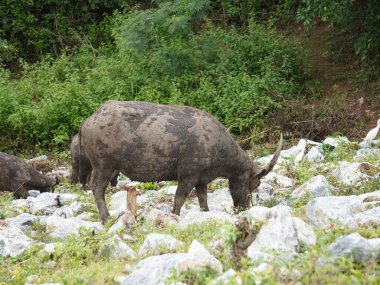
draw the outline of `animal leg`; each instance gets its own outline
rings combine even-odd
[[[112,178],[110,182],[113,187],[117,186],[118,181],[118,177],[119,173],[118,171]]]
[[[175,194],[174,201],[174,206],[172,212],[173,214],[180,215],[180,211],[188,195],[189,195],[195,184],[192,180],[182,180],[178,182],[178,187]]]
[[[207,202],[207,184],[197,184],[195,188],[200,207],[201,210],[205,211],[209,211],[208,205]]]
[[[28,193],[28,189],[23,184],[22,186],[15,190],[13,193],[14,198],[17,199],[23,198],[25,199],[27,198],[29,194]]]
[[[105,201],[105,191],[108,184],[110,180],[112,173],[110,173],[106,171],[100,170],[96,170],[98,171],[93,171],[93,175],[92,179],[93,185],[92,184],[93,191],[100,216],[102,223],[105,224],[109,216],[109,214]]]

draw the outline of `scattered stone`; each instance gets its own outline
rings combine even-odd
[[[36,220],[38,220],[38,217],[34,215],[32,215],[28,213],[23,213],[19,215],[18,216],[6,219],[6,221],[10,226],[14,226],[18,227],[22,229],[28,229],[31,224]]]
[[[348,144],[350,143],[348,139],[349,138],[342,136],[344,137],[328,137],[321,143],[329,145],[335,148],[336,147],[337,147],[341,144]]]
[[[352,233],[352,234],[340,236],[327,248],[327,253],[331,254],[333,261],[337,261],[341,258],[348,258],[352,256],[355,262],[365,264],[371,261],[374,261],[377,256],[380,252],[374,247],[370,241],[364,238],[358,233]],[[321,259],[320,260],[323,264],[325,260]],[[376,244],[378,239],[374,239]]]
[[[293,217],[293,221],[295,226],[298,240],[304,243],[307,247],[311,247],[315,245],[317,237],[312,227],[299,218],[297,217]]]
[[[157,209],[153,209],[149,211],[147,215],[145,215],[145,220],[148,222],[152,223],[157,227],[167,227],[171,226],[176,225],[179,223],[179,219],[180,219],[178,216],[171,213],[168,213]]]
[[[176,192],[177,189],[177,185],[171,185],[173,186],[168,186],[160,189],[160,193],[161,192],[165,194],[170,196],[174,196]]]
[[[123,212],[125,212],[127,209],[127,198],[128,192],[126,191],[118,191],[110,197],[110,200],[108,208],[109,210],[110,216],[117,217]]]
[[[222,223],[229,223],[233,224],[237,219],[236,217],[232,217],[232,216],[224,212],[214,211],[201,212],[197,211],[189,211],[184,217],[180,219],[179,225],[184,228],[190,225],[198,225],[206,222],[215,221]]]
[[[234,207],[232,197],[228,188],[222,188],[214,191],[210,193],[207,193],[207,201],[209,208],[210,211],[217,211],[232,212]]]
[[[326,229],[330,228],[334,224],[339,223],[343,226],[348,226],[352,228],[357,226],[357,225],[353,217],[353,215],[362,211],[363,207],[363,203],[361,198],[357,196],[354,195],[350,196],[340,196],[318,197],[314,199],[307,204],[306,211],[307,216],[312,224],[317,227],[322,229]]]
[[[45,245],[43,249],[45,251],[49,253],[50,253],[50,254],[55,252],[55,249],[58,245],[58,247],[62,247],[63,245],[63,243],[57,242],[53,243],[50,243]]]
[[[209,283],[209,285],[221,285],[238,284],[242,284],[242,281],[240,277],[238,276],[236,276],[236,271],[230,268],[220,276],[214,280]]]
[[[281,187],[286,187],[284,188],[291,187],[292,187],[294,183],[293,179],[290,178],[276,173],[275,172],[271,172],[268,174],[263,178],[262,177],[262,181],[270,184],[273,185],[273,184],[278,185]]]
[[[77,201],[75,201],[69,205],[66,205],[62,207],[55,210],[52,215],[54,216],[58,216],[66,218],[68,218],[76,216],[84,211],[83,204]]]
[[[366,228],[372,226],[376,227],[380,225],[380,206],[375,208],[367,210],[363,212],[357,213],[353,217],[358,227]]]
[[[52,170],[51,173],[52,176],[57,176],[63,178],[65,178],[71,176],[70,171],[68,168],[64,167],[59,167],[57,168]]]
[[[26,199],[16,199],[12,201],[12,207],[16,208],[20,208],[29,209],[29,206],[31,202],[36,198],[34,197],[30,197],[30,196]]]
[[[116,236],[115,236],[106,241],[101,250],[102,256],[109,256],[118,259],[134,259],[138,258],[134,250],[129,247],[120,237]]]
[[[51,215],[56,209],[57,208],[63,206],[64,203],[72,201],[78,198],[78,195],[74,194],[58,194],[46,192],[41,194],[37,197],[32,200],[30,204],[30,211],[32,214],[43,215]]]
[[[372,148],[360,148],[356,153],[354,157],[355,160],[358,159],[369,156],[375,156],[380,157],[380,149]]]
[[[164,281],[167,277],[171,275],[173,270],[176,270],[177,274],[181,273],[188,270],[192,270],[197,271],[207,266],[215,270],[220,274],[222,273],[222,265],[216,258],[209,254],[205,248],[198,242],[194,240],[189,249],[188,253],[170,253],[158,256],[152,256],[142,260],[137,264],[134,270],[122,284],[125,285],[141,285],[139,284],[150,285],[165,284]]]
[[[361,163],[357,162],[353,163],[343,162],[343,163],[329,174],[332,176],[342,183],[346,184],[347,185],[356,185],[360,182],[369,178],[368,171],[369,173],[370,169],[376,167],[368,163]]]
[[[77,217],[68,218],[66,219],[61,217],[53,216],[49,216],[46,222],[46,229],[49,234],[54,237],[64,238],[70,235],[79,235],[79,230],[81,227],[92,230],[96,234],[104,229],[100,222],[96,222],[84,221]]]
[[[141,247],[139,251],[139,255],[141,256],[154,255],[160,255],[166,253],[173,253],[177,252],[181,250],[183,246],[183,243],[174,238],[173,236],[169,235],[154,233],[150,233],[146,238]]]
[[[34,197],[38,197],[36,196],[40,195],[41,192],[38,190],[29,190],[28,192],[29,196]]]
[[[265,222],[262,226],[260,231],[257,235],[255,240],[248,249],[248,255],[250,255],[249,251],[253,248],[260,250],[265,250],[269,249],[294,252],[298,252],[299,246],[296,229],[289,208],[278,204],[277,206],[270,208],[255,206],[244,213],[249,218],[253,218],[257,220]]]
[[[305,158],[305,160],[312,162],[320,162],[324,161],[323,148],[322,146],[313,146],[306,155]]]
[[[30,238],[25,235],[18,227],[13,226],[0,229],[0,255],[5,256],[9,256],[14,257],[20,254],[30,247],[31,243]]]
[[[317,175],[296,189],[292,192],[292,197],[293,199],[300,198],[307,196],[316,197],[325,196],[329,196],[330,192],[333,188],[328,182],[324,176],[322,175]]]

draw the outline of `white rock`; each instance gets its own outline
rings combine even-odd
[[[301,161],[304,157],[306,149],[307,141],[305,139],[301,139],[298,144],[297,147],[299,151],[296,155],[295,158],[295,163],[297,163]]]
[[[63,245],[63,243],[57,242],[53,243],[49,243],[44,246],[43,250],[49,253],[53,253],[55,252],[55,248],[58,247],[62,247]]]
[[[176,192],[177,188],[177,185],[172,185],[170,186],[165,187],[161,189],[160,188],[160,192],[164,193],[166,195],[174,196]]]
[[[14,257],[20,254],[30,247],[31,241],[18,227],[13,226],[0,229],[0,255],[5,256],[9,256]]]
[[[259,274],[264,272],[270,270],[272,271],[273,269],[274,268],[267,263],[264,262],[262,263],[258,266],[254,268],[252,269],[254,270],[252,270],[254,274]]]
[[[296,189],[292,192],[292,198],[294,199],[304,197],[309,194],[311,197],[328,196],[330,195],[330,192],[333,188],[328,182],[324,176],[322,175],[317,175]]]
[[[78,198],[78,195],[74,194],[58,194],[46,192],[42,193],[37,197],[31,201],[30,206],[30,212],[33,214],[42,214],[49,215],[53,213],[58,206],[59,204],[63,204],[67,202],[72,201]]]
[[[322,229],[326,229],[330,228],[334,224],[339,223],[344,226],[356,227],[357,225],[353,217],[353,215],[362,211],[363,209],[363,203],[361,198],[353,195],[354,196],[339,196],[319,197],[314,199],[307,204],[306,211],[307,216],[312,224],[317,227]]]
[[[257,235],[255,240],[248,249],[249,252],[251,248],[255,248],[258,250],[264,250],[270,249],[277,250],[281,250],[293,252],[297,252],[299,247],[299,242],[298,242],[296,229],[289,208],[281,205],[278,205],[272,208],[260,207],[253,207],[246,212],[247,217],[251,217],[257,220],[265,221],[265,224],[261,227],[260,231]]]
[[[127,278],[129,276],[123,275],[118,275],[116,276],[115,276],[114,280],[115,282],[120,284],[124,282]]]
[[[361,263],[365,264],[369,262],[374,260],[377,256],[378,252],[376,250],[368,240],[364,238],[358,233],[352,233],[352,234],[341,236],[336,239],[326,250],[331,255],[333,260],[335,261],[341,258],[347,258],[351,256],[353,257],[355,261]]]
[[[274,190],[273,186],[272,186],[268,183],[264,181],[263,180],[260,184],[260,186],[258,188],[258,192],[273,193],[273,188]]]
[[[179,222],[179,216],[169,213],[153,208],[145,215],[145,221],[148,222],[153,223],[155,226],[160,227],[165,227],[177,225]]]
[[[375,208],[367,210],[363,212],[357,213],[353,217],[358,227],[362,227],[365,228],[371,226],[379,226],[380,224],[380,206]]]
[[[294,224],[296,229],[298,240],[303,242],[309,247],[315,246],[317,237],[312,227],[299,218],[297,217],[293,217]]]
[[[221,211],[232,212],[234,207],[232,197],[228,188],[220,188],[222,189],[217,189],[211,193],[207,193],[207,200],[208,206],[210,211]]]
[[[52,176],[59,176],[64,178],[67,177],[71,176],[70,171],[68,168],[64,167],[59,167],[57,168],[52,170],[51,172]]]
[[[356,162],[354,163],[350,163],[344,162],[329,174],[334,177],[339,181],[347,185],[357,185],[358,183],[359,182],[367,179],[371,177],[365,173],[365,169],[372,167],[374,167],[367,163],[360,163]]]
[[[36,220],[38,220],[38,217],[34,215],[32,215],[28,213],[23,213],[15,217],[9,218],[6,219],[6,222],[11,226],[16,226],[22,228],[27,228]]]
[[[34,197],[36,197],[41,194],[40,190],[29,190],[28,193],[29,196]]]
[[[354,159],[357,159],[369,156],[375,156],[380,157],[380,149],[368,148],[362,148],[357,151],[354,157]]]
[[[305,157],[305,160],[312,162],[320,162],[324,161],[323,148],[322,146],[313,146],[308,152]]]
[[[128,192],[126,191],[118,191],[110,197],[110,200],[108,208],[109,210],[110,215],[114,217],[118,217],[121,213],[126,211],[127,209],[127,198]]]
[[[141,256],[154,255],[160,255],[166,253],[174,253],[180,251],[183,246],[183,243],[174,238],[173,236],[164,234],[152,233],[147,236],[142,245],[139,251],[139,255]]]
[[[82,203],[78,202],[79,201],[75,201],[69,205],[66,205],[55,210],[52,215],[54,216],[58,216],[66,218],[72,217],[77,215],[83,212],[84,210]]]
[[[104,228],[100,222],[94,222],[84,221],[77,217],[67,218],[67,219],[60,217],[54,216],[50,216],[46,222],[46,229],[49,234],[54,237],[64,238],[70,235],[79,235],[79,230],[81,227],[92,230],[96,233],[101,232]]]
[[[150,190],[148,191],[147,191],[142,195],[137,196],[137,205],[140,206],[144,206],[144,204],[151,202],[152,202],[158,197],[161,195],[163,195],[159,192],[154,190]]]
[[[235,284],[239,285],[242,284],[242,281],[240,277],[238,276],[236,276],[236,271],[230,268],[220,276],[214,280],[209,283],[209,285],[224,285]]]
[[[255,262],[271,261],[275,256],[273,254],[259,250],[257,248],[250,246],[247,251],[247,258],[248,258]]]
[[[326,144],[334,147],[338,147],[341,144],[348,144],[349,142],[348,138],[346,137],[328,137],[321,143]]]
[[[206,222],[215,221],[222,223],[229,223],[233,224],[236,220],[236,217],[234,217],[224,212],[214,211],[203,212],[195,211],[190,211],[182,218],[181,218],[179,223],[180,227],[186,227],[190,225],[198,225]]]
[[[103,255],[108,255],[114,258],[119,259],[134,259],[138,258],[134,250],[129,247],[122,239],[117,236],[115,236],[109,239],[108,239],[106,243],[102,247],[101,251]]]
[[[29,197],[26,199],[16,199],[12,201],[12,207],[17,208],[22,208],[29,209],[29,206],[31,202],[36,198],[34,197]]]
[[[188,270],[192,270],[197,271],[207,266],[215,270],[220,274],[222,273],[222,265],[216,258],[211,255],[197,242],[193,241],[188,253],[170,253],[158,256],[151,256],[139,262],[136,266],[134,270],[122,284],[125,285],[138,285],[142,284],[147,285],[161,285],[165,284],[164,280],[172,274],[173,270],[176,270],[178,274]]]
[[[263,178],[262,177],[262,181],[271,184],[275,184],[280,186],[281,187],[292,187],[294,183],[293,179],[290,178],[276,173],[275,172],[271,172],[268,174]]]

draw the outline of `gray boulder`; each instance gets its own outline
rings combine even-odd
[[[134,259],[138,258],[134,250],[129,247],[120,237],[116,236],[114,236],[106,241],[106,242],[102,247],[101,251],[103,256],[109,256],[113,258],[120,259]]]
[[[164,280],[171,275],[174,269],[179,274],[185,271],[190,270],[198,271],[207,266],[215,270],[220,274],[222,273],[222,265],[216,258],[209,254],[207,250],[198,242],[194,239],[187,253],[170,253],[158,256],[152,256],[142,260],[136,266],[133,272],[123,281],[122,285],[161,285],[165,284]]]
[[[184,228],[190,225],[198,225],[206,222],[215,221],[222,223],[229,223],[233,224],[236,220],[236,217],[234,217],[224,212],[214,211],[203,212],[197,211],[190,211],[186,213],[184,217],[180,219],[179,225]]]
[[[18,227],[12,226],[10,227],[0,228],[0,255],[5,256],[9,256],[14,257],[20,254],[30,247],[32,240],[24,234]]]
[[[344,162],[329,174],[342,183],[348,185],[356,185],[360,182],[368,179],[371,177],[367,174],[369,169],[374,167],[374,166],[368,163],[361,163],[357,162],[353,163]]]
[[[150,233],[146,238],[141,247],[139,251],[139,256],[156,255],[160,255],[166,253],[173,253],[177,252],[181,250],[183,246],[183,243],[174,238],[173,236],[169,235],[154,233]]]
[[[328,182],[324,176],[322,175],[317,175],[299,187],[295,189],[292,193],[292,197],[293,199],[300,198],[304,197],[308,195],[312,197],[329,196],[330,192],[333,188]]]
[[[32,200],[29,207],[30,207],[30,211],[32,214],[43,215],[51,215],[58,207],[63,206],[63,204],[74,200],[78,198],[78,195],[74,194],[62,194],[50,193],[46,192],[41,194],[37,197]]]
[[[365,264],[371,261],[375,260],[379,253],[378,249],[375,248],[370,241],[364,238],[358,233],[352,233],[352,234],[341,236],[336,239],[327,249],[327,253],[331,255],[333,261],[336,261],[342,258],[348,258],[352,256],[355,262]],[[376,238],[374,244],[378,242]],[[323,262],[323,259],[319,260]]]
[[[54,237],[62,238],[66,237],[70,235],[79,235],[79,231],[81,227],[92,230],[95,233],[102,231],[104,227],[102,226],[100,222],[96,222],[84,221],[77,217],[68,218],[64,218],[56,216],[49,216],[46,222],[46,229],[49,234]]]
[[[278,250],[283,251],[298,252],[299,248],[299,243],[296,228],[289,208],[284,206],[279,205],[272,208],[260,207],[253,207],[244,213],[249,218],[253,218],[257,220],[265,222],[257,235],[255,240],[248,248],[248,255],[252,255],[249,253],[254,249],[261,251],[269,250]]]
[[[312,162],[320,162],[324,161],[323,148],[322,146],[313,146],[308,152],[305,157],[305,160]]]

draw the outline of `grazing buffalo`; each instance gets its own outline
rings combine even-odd
[[[73,138],[70,146],[71,156],[72,167],[71,182],[73,184],[75,184],[79,182],[79,145],[78,134],[76,134]],[[86,183],[90,183],[92,169],[87,169],[88,173],[82,174],[86,176]],[[112,186],[116,186],[118,181],[118,172],[111,180],[110,182]]]
[[[23,160],[15,156],[0,152],[0,191],[8,191],[13,192],[13,196],[16,198],[26,198],[28,195],[28,190],[34,189],[39,190],[42,192],[46,192],[51,191],[52,187],[57,183],[56,179],[47,176],[41,173],[35,169],[30,165]]]
[[[79,131],[80,161],[80,180],[82,184],[86,182],[86,175],[90,168],[93,172],[93,191],[103,224],[109,215],[104,199],[105,189],[111,178],[119,171],[123,173],[132,180],[145,182],[154,181],[178,180],[178,187],[175,195],[173,213],[179,215],[181,207],[191,190],[195,187],[200,206],[204,210],[208,210],[207,199],[207,184],[217,177],[228,177],[232,197],[235,206],[245,208],[249,206],[249,195],[258,188],[261,178],[270,172],[274,166],[280,154],[282,146],[282,135],[278,147],[271,161],[263,168],[259,168],[256,162],[250,160],[246,152],[237,144],[224,126],[208,113],[195,108],[184,106],[171,106],[142,102],[116,101],[109,101],[104,104],[83,123]]]

